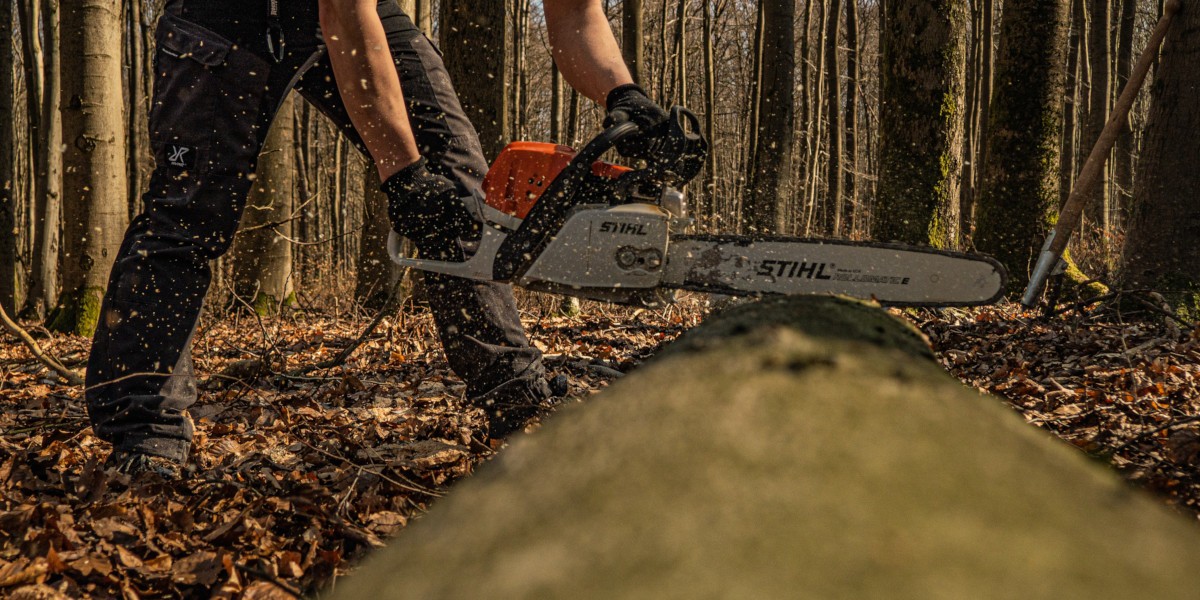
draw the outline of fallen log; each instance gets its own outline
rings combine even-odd
[[[681,598],[714,597],[799,598],[1194,598],[1200,588],[1200,533],[1192,523],[1061,442],[1025,423],[999,400],[970,391],[939,368],[919,331],[868,304],[837,298],[780,298],[740,307],[712,318],[650,363],[586,403],[566,408],[467,480],[358,572],[337,584],[337,598]]]

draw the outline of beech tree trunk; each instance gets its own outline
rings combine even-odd
[[[1071,0],[1071,11],[1068,44],[1068,54],[1064,100],[1064,115],[1061,151],[1059,206],[1065,205],[1070,195],[1075,179],[1080,167],[1077,163],[1076,157],[1079,138],[1077,130],[1082,112],[1081,107],[1086,96],[1081,93],[1083,59],[1086,57],[1086,50],[1083,46],[1086,41],[1086,13],[1083,0]],[[1085,158],[1090,150],[1080,148]]]
[[[839,47],[840,43],[841,0],[829,0],[829,7],[826,15],[825,28],[825,91],[826,113],[828,120],[828,159],[826,183],[827,187],[825,233],[834,236],[842,235],[843,207],[842,163],[844,150],[841,120],[841,100]]]
[[[703,13],[702,17],[704,64],[705,136],[713,148],[719,145],[716,139],[717,102],[716,93],[716,74],[713,25],[713,8],[711,0],[701,0]],[[698,217],[703,220],[705,216],[712,216],[714,221],[719,218],[716,214],[717,194],[718,152],[711,152],[705,166],[705,191],[702,197],[702,202],[698,207]]]
[[[644,30],[644,9],[643,0],[623,0],[622,16],[623,14],[622,47],[624,59],[631,72],[634,81],[640,85],[645,85]]]
[[[760,0],[763,25],[762,38],[763,68],[758,110],[759,122],[754,153],[751,160],[750,185],[747,191],[742,217],[744,230],[754,233],[781,233],[785,229],[787,216],[784,209],[792,192],[791,165],[794,130],[795,56],[794,38],[795,0]]]
[[[873,236],[877,239],[929,245],[945,249],[955,248],[959,235],[959,205],[963,150],[967,30],[970,16],[966,4],[959,0],[895,0],[885,3],[881,35],[880,179],[874,214]]]
[[[1131,119],[1125,119],[1115,149],[1114,164],[1115,187],[1116,196],[1112,201],[1116,224],[1123,225],[1127,222],[1130,213],[1134,191],[1134,135]],[[1117,83],[1116,94],[1118,98],[1124,90],[1131,76],[1135,57],[1134,43],[1137,14],[1137,0],[1120,0],[1119,37],[1119,48],[1117,54]]]
[[[1023,289],[1046,236],[1057,216],[1059,155],[1065,73],[1068,3],[1061,0],[1006,0],[1001,21],[1000,44],[996,64],[996,87],[993,99],[983,186],[977,209],[976,245],[979,250],[991,254],[1008,268],[1011,290]]]
[[[256,177],[247,200],[241,224],[242,232],[238,234],[231,258],[234,268],[234,291],[261,316],[273,315],[295,302],[295,273],[293,268],[292,219],[295,203],[295,148],[294,95],[289,95],[282,105],[277,118],[269,131],[257,166]]]
[[[489,0],[485,2],[470,0],[442,0],[439,24],[442,50],[447,68],[462,102],[465,112],[478,131],[485,156],[490,163],[506,145],[510,129],[509,114],[509,96],[506,84],[508,77],[506,42],[508,35],[508,9],[513,0]]]
[[[16,50],[13,43],[14,15],[11,5],[5,4],[0,13],[0,307],[9,314],[15,314],[18,288],[18,269],[16,207],[20,200],[15,170],[16,165],[14,119],[10,118],[13,113],[14,103]]]
[[[1200,188],[1200,146],[1195,138],[1200,128],[1200,63],[1195,59],[1200,53],[1200,12],[1196,4],[1186,3],[1166,39],[1157,73],[1138,172],[1133,218],[1126,242],[1124,279],[1127,286],[1156,289],[1166,294],[1174,305],[1193,320],[1200,318],[1200,222],[1200,205],[1197,201],[1197,192]]]
[[[1111,68],[1113,60],[1111,45],[1111,10],[1113,0],[1087,0],[1088,20],[1087,41],[1087,108],[1081,133],[1080,147],[1082,156],[1088,155],[1098,140],[1108,120],[1113,99],[1111,85]],[[1105,234],[1112,231],[1109,169],[1105,169],[1101,183],[1093,187],[1094,191],[1088,201],[1085,214],[1093,229],[1088,237],[1100,242],[1101,246],[1105,246]]]
[[[45,42],[42,52],[42,75],[44,91],[39,108],[39,139],[34,141],[35,151],[35,226],[33,252],[28,294],[21,315],[27,318],[39,318],[58,303],[58,289],[60,237],[62,217],[63,169],[63,134],[60,102],[62,89],[61,70],[60,0],[40,0],[43,8],[42,25]]]
[[[937,365],[919,332],[876,307],[838,298],[795,297],[774,299],[726,311],[681,338],[646,366],[607,388],[600,397],[552,415],[538,432],[511,440],[510,447],[437,502],[429,513],[330,592],[335,598],[886,598],[898,600],[940,598],[1187,598],[1200,586],[1200,531],[1157,499],[1130,487],[1118,475],[1013,414],[1003,402],[968,389]]]
[[[858,147],[859,61],[859,45],[858,0],[846,0],[846,36],[847,76],[845,118],[845,191],[844,216],[846,223],[844,230],[847,235],[853,236],[859,226],[858,218],[860,213],[857,182],[859,166]]]
[[[72,34],[62,36],[62,52],[73,59],[66,62],[63,77],[64,193],[63,293],[51,329],[88,336],[94,331],[112,262],[117,253],[127,223],[126,132],[123,108],[121,52],[121,0],[74,0],[63,5],[62,30]]]

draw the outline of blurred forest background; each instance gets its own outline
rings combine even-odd
[[[1107,120],[1163,8],[1162,0],[603,0],[636,78],[660,104],[685,104],[700,114],[714,149],[709,165],[690,190],[697,230],[901,241],[992,253],[1009,267],[1016,286],[1022,286],[1060,206]],[[93,329],[110,264],[153,168],[146,122],[153,95],[154,30],[163,0],[14,0],[0,16],[0,116],[0,202],[0,306],[27,319],[46,319],[52,329],[87,334]],[[249,304],[263,314],[290,305],[380,306],[398,274],[382,252],[388,227],[374,172],[335,128],[301,100],[290,101],[271,131],[234,251],[222,259],[210,309]],[[1200,269],[1195,243],[1200,224],[1196,180],[1200,11],[1185,9],[1118,139],[1071,255],[1082,270],[1075,278],[1175,293],[1181,307],[1193,302]],[[552,62],[539,0],[401,0],[401,4],[440,47],[491,159],[510,140],[554,141],[577,146],[598,132],[604,111],[566,87]]]

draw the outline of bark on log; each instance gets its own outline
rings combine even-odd
[[[782,298],[741,307],[718,316],[677,342],[652,363],[592,400],[560,411],[533,435],[525,436],[453,492],[356,574],[338,583],[335,598],[622,598],[626,597],[901,598],[1180,598],[1193,596],[1199,583],[1200,537],[1195,526],[1066,445],[1024,423],[998,400],[970,391],[939,368],[920,333],[876,308],[843,298]]]

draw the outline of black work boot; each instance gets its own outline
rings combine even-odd
[[[515,432],[522,431],[529,425],[549,414],[556,407],[562,403],[562,397],[568,393],[568,385],[566,376],[560,375],[549,380],[539,377],[531,380],[519,379],[505,383],[470,401],[474,404],[484,409],[487,415],[489,426],[489,437],[493,439],[505,439]]]
[[[104,466],[105,470],[127,475],[132,479],[136,479],[145,474],[152,474],[165,481],[176,481],[182,479],[182,469],[181,465],[169,459],[133,451],[119,450],[113,451],[106,460]]]

